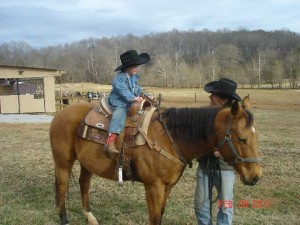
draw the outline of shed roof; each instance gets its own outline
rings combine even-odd
[[[0,78],[4,79],[13,78],[38,78],[50,76],[60,76],[67,72],[64,70],[46,68],[29,67],[23,66],[17,66],[1,65],[0,63]]]

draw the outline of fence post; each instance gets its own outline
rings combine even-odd
[[[161,102],[161,96],[163,95],[159,93],[158,100],[158,108],[160,108]]]

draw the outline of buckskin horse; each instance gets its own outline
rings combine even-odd
[[[178,181],[182,175],[186,165],[194,159],[207,154],[217,147],[225,161],[234,166],[239,175],[242,182],[246,185],[255,185],[262,175],[262,169],[260,163],[260,154],[257,148],[257,134],[253,117],[250,111],[250,103],[248,97],[244,97],[242,103],[234,102],[231,108],[218,109],[213,107],[197,108],[172,108],[155,111],[151,118],[147,136],[150,141],[143,145],[124,150],[124,154],[129,158],[138,180],[144,184],[148,209],[150,225],[161,225],[168,196],[172,188]],[[93,174],[112,180],[118,180],[117,161],[112,159],[105,154],[104,145],[98,144],[79,137],[76,132],[80,123],[92,107],[91,103],[81,103],[68,106],[56,115],[51,124],[50,131],[50,138],[55,167],[56,203],[59,211],[60,221],[63,225],[69,224],[65,206],[65,198],[68,187],[68,182],[75,160],[79,161],[81,169],[79,180],[83,210],[89,225],[100,225],[90,210],[89,196],[90,182]]]

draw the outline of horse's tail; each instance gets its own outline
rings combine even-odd
[[[54,185],[55,197],[55,202],[57,208],[59,203],[58,189],[57,182],[56,171],[55,174],[55,181]]]

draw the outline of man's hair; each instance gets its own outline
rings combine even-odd
[[[231,107],[232,104],[234,100],[233,98],[225,94],[219,93],[212,93],[215,95],[219,96],[222,100],[227,99],[227,103],[225,103],[223,107]]]

